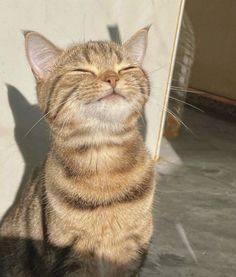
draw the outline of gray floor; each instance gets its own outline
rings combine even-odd
[[[159,174],[155,206],[155,233],[149,255],[142,276],[179,277],[188,277],[192,276],[203,277],[236,277],[236,123],[224,121],[214,117],[187,109],[183,120],[191,129],[194,135],[182,128],[178,138],[168,142],[164,140],[162,148],[162,159],[157,168]]]

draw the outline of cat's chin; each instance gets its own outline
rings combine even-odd
[[[123,97],[119,95],[113,94],[115,95],[111,94],[98,101],[94,102],[90,104],[85,107],[83,112],[87,119],[87,120],[92,119],[96,119],[104,123],[106,122],[109,123],[119,123],[123,121],[129,116],[131,112],[131,108],[130,105],[127,100]]]

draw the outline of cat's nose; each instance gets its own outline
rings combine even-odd
[[[112,86],[110,87],[115,88],[118,80],[119,80],[119,76],[114,72],[106,72],[104,75],[103,81],[107,82]]]

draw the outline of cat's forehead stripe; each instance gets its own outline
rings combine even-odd
[[[69,49],[69,51],[75,54],[77,54],[78,57],[76,59],[82,62],[86,62],[86,63],[90,64],[107,61],[108,62],[114,62],[118,63],[118,64],[122,62],[123,58],[122,50],[120,46],[114,43],[99,41],[91,41],[84,44],[76,45],[71,49]]]

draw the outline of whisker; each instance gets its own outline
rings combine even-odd
[[[174,91],[186,93],[190,92],[191,93],[196,93],[196,91],[195,90],[187,89],[189,88],[186,89],[182,87],[172,86],[170,86],[170,91]],[[140,88],[147,88],[147,86],[143,86],[139,85],[135,86],[130,85],[130,87],[137,89]],[[152,84],[151,88],[153,89],[158,88],[162,88],[162,86],[153,86]]]
[[[195,109],[203,113],[205,113],[204,110],[203,110],[199,108],[194,105],[191,104],[187,102],[177,98],[170,95],[169,95],[168,99],[169,98],[178,102],[182,103]],[[152,100],[156,101],[158,100],[154,98],[153,95],[149,95],[145,98],[149,99],[153,99]]]
[[[65,101],[64,101],[55,107],[50,110],[37,121],[35,123],[26,133],[23,137],[24,138],[29,135],[29,134],[33,129],[35,127],[50,113],[55,110],[62,105],[68,102],[72,101],[76,99],[80,100],[84,100],[82,98],[77,95],[79,94],[74,95],[76,96],[70,98]],[[106,92],[110,90],[111,89],[108,89],[104,91],[102,92]]]
[[[178,102],[182,103],[195,109],[203,113],[205,112],[201,109],[189,103],[174,97],[170,96],[169,97],[169,98]]]
[[[175,118],[175,120],[184,126],[191,134],[195,136],[195,135],[191,129],[179,118],[178,118],[174,112],[169,109],[167,109],[167,111],[171,116]]]
[[[160,70],[166,67],[167,67],[167,65],[163,65],[159,67],[158,68],[151,71],[148,71],[148,74],[151,74]]]
[[[182,121],[174,112],[167,108],[165,108],[158,103],[154,103],[156,106],[156,104],[162,108],[163,108],[165,112],[169,113],[174,119],[175,117],[175,120],[184,126],[192,135],[197,136],[194,133],[191,129],[191,128],[188,127],[187,124]],[[157,101],[157,99],[153,98],[154,101]],[[148,96],[147,97],[148,99]]]
[[[74,100],[75,100],[77,95],[73,96],[75,97],[70,98],[65,101],[64,101],[55,107],[50,110],[37,121],[35,123],[26,133],[23,137],[24,138],[29,135],[29,134],[33,129],[36,126],[50,113],[55,110],[59,107],[67,102]]]
[[[176,86],[171,86],[171,90],[176,91],[188,93],[188,92],[193,93],[197,94],[196,93],[196,90],[190,89],[191,88],[186,88],[186,89],[182,87],[183,88]]]
[[[64,121],[60,130],[58,134],[58,136],[61,136],[63,132],[63,130],[65,126],[66,122],[70,121],[68,120],[72,118],[73,114],[73,113],[70,109],[70,113],[69,111]],[[75,107],[74,108],[75,110]]]

